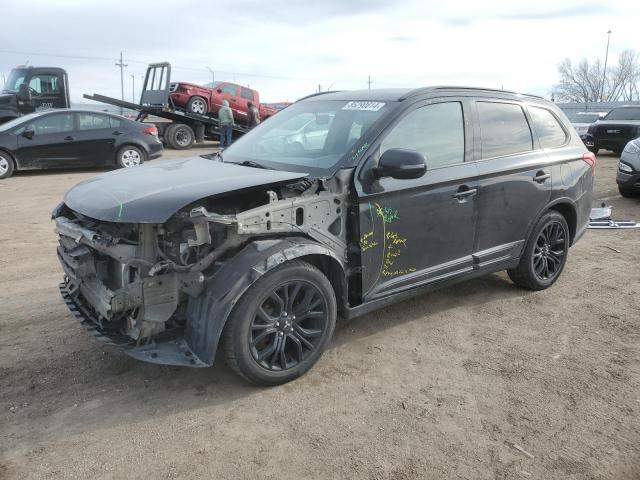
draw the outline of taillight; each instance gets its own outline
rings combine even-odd
[[[591,152],[588,152],[583,154],[582,159],[589,165],[591,169],[593,174],[595,175],[596,159],[596,158],[595,154]]]
[[[145,134],[157,136],[158,134],[158,129],[154,126],[150,126],[152,127],[147,127],[143,129],[143,133]]]

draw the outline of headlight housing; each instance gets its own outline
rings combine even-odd
[[[632,141],[628,143],[627,144],[624,149],[624,152],[631,154],[635,154],[640,153],[640,148],[637,144]]]
[[[633,172],[633,168],[629,165],[623,162],[619,162],[619,170],[622,172],[628,173],[632,173]]]

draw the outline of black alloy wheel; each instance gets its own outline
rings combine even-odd
[[[551,286],[559,277],[566,263],[571,240],[568,225],[564,216],[557,211],[551,210],[542,215],[532,230],[521,254],[518,266],[507,271],[510,278],[517,285],[530,290],[542,290]]]
[[[567,246],[567,240],[565,232],[562,225],[558,222],[549,222],[543,229],[539,235],[534,248],[534,253],[532,257],[533,268],[538,278],[544,281],[553,280],[559,273],[563,264]]]
[[[250,347],[253,358],[261,367],[274,371],[281,371],[296,367],[317,349],[328,325],[328,309],[326,300],[318,288],[314,285],[305,281],[296,280],[285,283],[274,288],[262,301],[256,312],[250,327]]]
[[[265,274],[249,287],[236,304],[224,327],[221,340],[226,362],[238,374],[255,384],[269,386],[282,384],[301,376],[317,362],[332,337],[337,317],[337,304],[334,290],[327,277],[316,267],[304,261],[294,260],[284,263]]]

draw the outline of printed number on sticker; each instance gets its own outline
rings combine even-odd
[[[356,101],[350,101],[342,107],[342,110],[351,110],[372,111],[379,111],[386,103],[382,102]]]

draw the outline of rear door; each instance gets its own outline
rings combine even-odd
[[[79,154],[83,162],[90,165],[99,165],[110,164],[114,162],[116,153],[115,150],[116,138],[125,133],[117,128],[112,128],[110,122],[110,116],[104,114],[79,112],[77,113],[78,121],[78,127],[77,136],[79,147]]]
[[[240,92],[241,87],[234,84],[223,84],[219,87],[222,89],[222,100],[228,100],[229,105],[233,112],[235,122],[238,123],[246,124],[248,116],[246,109],[246,100],[245,103],[245,109],[242,111],[242,106],[243,102],[241,101]]]
[[[77,165],[80,158],[79,146],[74,131],[74,113],[53,113],[44,115],[31,122],[35,133],[31,139],[21,135],[27,125],[24,125],[17,130],[17,149],[15,153],[22,168],[68,167]]]
[[[478,166],[479,178],[477,243],[475,249],[475,261],[480,268],[490,268],[497,263],[506,262],[519,256],[529,230],[551,198],[551,171],[546,154],[541,150],[530,125],[530,119],[521,103],[498,100],[476,100],[476,137],[480,146]]]
[[[473,138],[470,121],[470,104],[466,99],[449,98],[419,102],[413,105],[385,131],[372,147],[372,152],[358,176],[356,186],[359,197],[360,245],[364,302],[372,300],[422,284],[462,275],[473,270],[472,257],[476,224],[477,168],[471,157]],[[425,156],[428,170],[424,176],[417,179],[401,180],[386,177],[375,180],[370,174],[371,168],[376,166],[380,156],[389,148],[401,148],[419,151]]]

